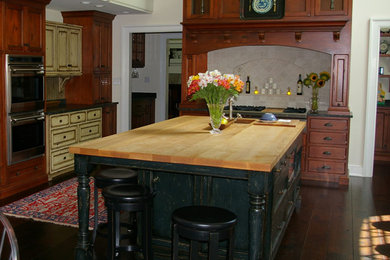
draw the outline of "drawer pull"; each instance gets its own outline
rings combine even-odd
[[[331,123],[325,123],[324,126],[329,127],[333,127],[333,124]]]
[[[284,193],[284,190],[279,190],[278,194],[281,195]]]
[[[323,154],[326,155],[331,155],[331,152],[327,151],[324,151]]]
[[[62,123],[62,120],[59,120],[60,123]]]
[[[63,136],[63,139],[66,139],[66,136]]]
[[[96,112],[93,116],[95,117],[96,116]]]
[[[90,129],[89,132],[90,133],[93,131]]]
[[[323,140],[330,141],[332,140],[332,137],[326,136],[328,137],[324,137]]]
[[[77,115],[77,119],[80,119],[82,117],[78,116]]]
[[[21,174],[18,170],[15,175],[18,176]]]
[[[321,167],[321,169],[328,170],[332,169],[331,168],[330,166],[325,165]]]
[[[64,155],[63,160],[66,160],[68,158],[65,156]]]

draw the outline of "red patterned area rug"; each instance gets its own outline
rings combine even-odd
[[[14,202],[0,208],[0,211],[9,216],[32,219],[38,221],[46,222],[74,227],[78,227],[77,187],[78,185],[77,178],[73,178]],[[104,205],[104,200],[99,190],[99,223],[106,222],[107,216],[106,209]],[[93,190],[94,192],[93,177],[90,181],[91,192],[90,196],[91,200],[90,205],[90,210],[89,214],[90,218],[89,225],[91,230],[94,224],[94,215]]]

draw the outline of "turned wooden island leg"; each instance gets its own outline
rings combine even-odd
[[[90,197],[90,191],[88,171],[88,157],[75,154],[75,172],[78,178],[78,186],[77,190],[78,202],[79,225],[78,240],[77,245],[75,251],[75,260],[83,260],[92,259],[92,251],[89,239],[88,233],[89,219]]]

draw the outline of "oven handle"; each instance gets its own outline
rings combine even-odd
[[[20,124],[24,124],[30,122],[37,121],[41,121],[45,119],[45,117],[41,115],[34,115],[36,116],[32,116],[20,118],[11,118],[10,120],[12,124],[13,125]]]
[[[44,69],[42,68],[11,68],[11,71],[14,72],[34,72],[32,73],[36,72],[38,74],[44,74]]]

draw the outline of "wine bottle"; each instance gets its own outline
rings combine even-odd
[[[250,81],[249,76],[247,76],[246,85],[245,92],[248,94],[250,94],[250,83],[251,85]]]
[[[299,78],[297,82],[297,95],[301,95],[303,94],[302,91],[303,83],[301,78],[301,74],[299,74]]]

